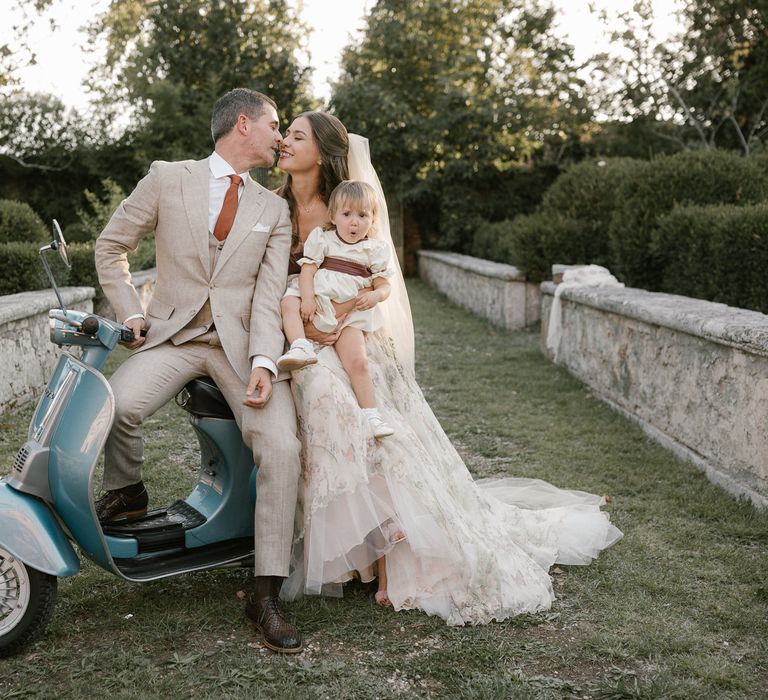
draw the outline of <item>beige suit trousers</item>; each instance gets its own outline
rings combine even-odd
[[[214,333],[209,333],[194,341],[176,345],[168,342],[132,355],[119,367],[110,380],[116,400],[115,421],[106,445],[105,458],[104,488],[108,490],[136,483],[142,479],[143,449],[142,423],[179,392],[194,377],[209,376],[214,380],[232,409],[246,445],[252,450],[255,463],[259,466],[256,483],[257,493],[255,512],[255,575],[260,576],[288,576],[300,466],[300,444],[296,434],[296,417],[289,383],[284,381],[274,383],[272,396],[264,408],[252,408],[242,404],[247,387],[231,366]]]

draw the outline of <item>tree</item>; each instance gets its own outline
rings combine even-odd
[[[0,43],[0,88],[6,88],[17,84],[16,72],[23,64],[35,64],[35,55],[26,42],[26,34],[33,21],[46,9],[52,4],[53,0],[7,0],[7,5],[4,9],[4,21],[9,23],[15,42]]]
[[[16,90],[0,98],[0,197],[28,202],[43,219],[58,218],[63,225],[73,220],[85,187],[98,183],[98,177],[94,177],[93,168],[101,162],[96,157],[92,130],[86,127],[77,111],[67,109],[57,97],[46,94],[31,94]]]
[[[680,79],[678,87],[681,100],[688,106],[692,114],[708,131],[710,144],[740,150],[746,155],[768,132],[768,0],[688,0],[683,13],[689,25],[682,39],[685,50],[680,66]]]
[[[0,97],[0,155],[7,157],[23,167],[37,170],[50,171],[61,170],[68,166],[78,145],[84,138],[84,129],[77,111],[66,109],[59,98],[46,94],[32,94],[19,91]]]
[[[249,87],[266,93],[278,103],[282,118],[310,104],[307,92],[308,70],[299,65],[296,54],[306,38],[306,30],[286,0],[112,0],[107,10],[90,27],[93,42],[104,41],[107,49],[105,66],[91,77],[91,85],[101,95],[100,108],[105,121],[112,122],[127,110],[132,116],[130,129],[137,157],[144,162],[160,156],[166,159],[206,155],[210,148],[210,110],[216,98],[233,87]]]
[[[557,161],[589,115],[572,62],[572,49],[552,36],[553,11],[522,0],[379,0],[370,12],[363,40],[348,47],[343,54],[341,77],[333,89],[331,106],[348,127],[369,137],[373,156],[387,190],[419,205],[422,226],[441,231],[442,245],[462,247],[461,240],[478,217],[487,216],[495,191],[504,189],[500,179],[512,168],[536,159]],[[484,191],[484,197],[477,197],[478,187]]]
[[[652,29],[654,17],[650,0],[637,0],[632,11],[618,15],[623,26],[612,32],[611,39],[624,47],[623,55],[600,55],[593,58],[594,72],[602,77],[600,111],[622,121],[631,121],[652,133],[648,140],[662,139],[680,149],[721,147],[740,150],[747,156],[768,130],[768,0],[688,0],[680,12],[685,28],[681,35],[661,42],[654,39]]]

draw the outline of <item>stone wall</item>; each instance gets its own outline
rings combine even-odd
[[[50,342],[48,310],[59,305],[52,290],[43,290],[0,297],[0,414],[38,398],[61,351]],[[85,311],[94,311],[95,290],[91,287],[61,288],[63,300],[67,308]],[[136,272],[131,278],[145,309],[151,297],[156,278],[156,269]],[[115,318],[109,303],[97,300],[95,313],[108,318]]]
[[[418,252],[419,276],[432,287],[444,294],[454,303],[503,327],[514,330],[526,328],[540,319],[540,295],[538,285],[528,283],[520,271],[513,266],[484,260],[454,253],[422,250]]]
[[[50,342],[48,310],[59,306],[53,290],[43,290],[9,295],[0,297],[0,414],[37,398],[45,384],[59,356],[59,348]],[[64,303],[67,308],[91,312],[95,290],[89,286],[60,289]]]
[[[736,495],[748,498],[759,507],[768,506],[768,315],[695,299],[626,288],[571,287],[562,291],[562,329],[557,361],[591,388],[600,397],[641,424],[649,435],[706,472],[709,478]],[[542,349],[547,352],[545,344],[555,284],[543,283],[542,290]]]

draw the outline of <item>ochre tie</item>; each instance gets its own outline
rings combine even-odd
[[[229,175],[231,183],[225,195],[222,207],[214,228],[213,234],[215,238],[221,241],[225,240],[230,231],[237,211],[238,203],[238,190],[239,186],[242,182],[242,178],[237,175]]]

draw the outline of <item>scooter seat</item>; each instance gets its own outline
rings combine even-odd
[[[211,378],[206,376],[194,379],[186,384],[184,388],[176,397],[176,403],[190,413],[198,417],[227,419],[234,420],[234,416],[222,393]]]

